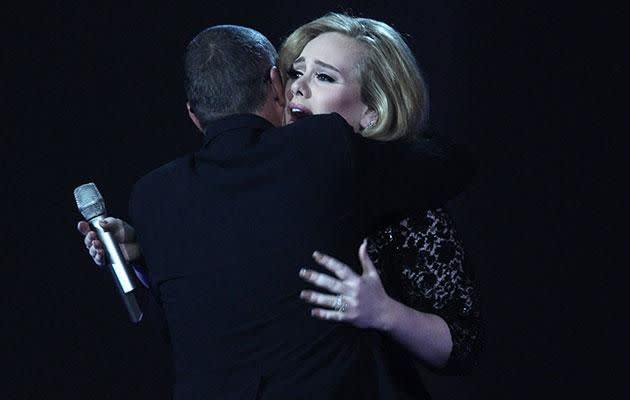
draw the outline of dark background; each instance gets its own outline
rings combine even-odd
[[[329,11],[346,11],[388,22],[406,35],[428,80],[432,98],[431,128],[442,134],[470,144],[480,161],[480,171],[470,188],[449,205],[475,268],[485,323],[485,348],[478,367],[470,377],[444,377],[426,373],[425,381],[436,399],[527,398],[552,395],[617,399],[622,377],[617,367],[623,340],[614,334],[627,314],[612,307],[623,303],[623,265],[615,259],[625,247],[613,242],[612,230],[619,215],[611,211],[622,204],[616,152],[625,133],[611,123],[620,106],[607,103],[621,80],[623,46],[614,44],[621,31],[613,21],[621,14],[600,2],[583,8],[520,2],[390,2],[375,3],[287,2],[278,3],[209,2],[181,5],[155,3],[129,6],[71,5],[63,1],[5,9],[3,102],[5,113],[2,153],[4,198],[1,260],[4,279],[2,324],[4,369],[0,398],[168,399],[168,351],[152,310],[141,327],[130,326],[108,274],[96,272],[74,227],[79,218],[72,195],[74,187],[93,180],[98,186],[112,215],[125,217],[127,197],[134,181],[162,163],[195,149],[202,140],[186,117],[181,68],[184,47],[195,34],[211,24],[228,23],[246,25],[264,32],[276,46],[296,27]]]

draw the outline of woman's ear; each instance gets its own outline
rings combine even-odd
[[[364,112],[360,121],[360,124],[361,130],[366,130],[364,129],[370,128],[376,125],[378,121],[379,117],[377,111],[372,109],[368,107]]]

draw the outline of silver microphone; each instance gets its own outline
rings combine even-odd
[[[94,231],[96,232],[99,239],[103,244],[106,254],[109,268],[113,276],[124,304],[133,323],[138,323],[142,318],[143,314],[137,302],[134,292],[135,286],[130,277],[129,269],[117,243],[109,232],[104,231],[99,222],[107,217],[107,213],[103,198],[94,183],[86,183],[75,188],[74,195],[78,209]]]

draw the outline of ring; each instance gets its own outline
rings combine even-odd
[[[348,304],[344,301],[342,295],[337,295],[335,301],[333,305],[333,309],[336,311],[344,313],[347,309],[348,308]]]

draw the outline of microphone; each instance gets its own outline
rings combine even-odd
[[[143,314],[136,300],[134,292],[135,286],[130,278],[129,269],[116,241],[110,233],[106,231],[101,227],[99,222],[107,217],[107,213],[103,198],[94,183],[86,183],[75,188],[74,195],[78,209],[86,220],[97,234],[98,238],[103,244],[106,254],[109,268],[113,276],[120,295],[127,310],[131,321],[136,325],[142,318]]]

